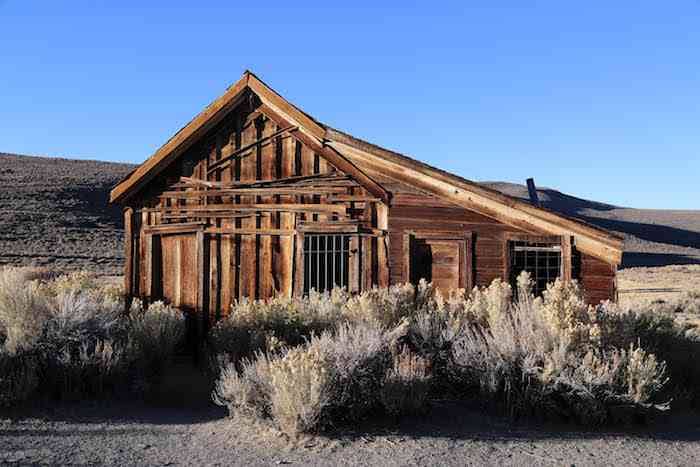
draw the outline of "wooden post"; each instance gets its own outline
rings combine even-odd
[[[360,246],[360,239],[357,235],[353,235],[350,239],[349,276],[349,292],[354,293],[358,293],[360,290],[361,277],[360,260],[361,253]]]
[[[145,281],[145,291],[146,297],[149,302],[152,300],[153,290],[153,281],[154,269],[153,259],[154,255],[153,248],[154,243],[152,234],[145,234],[145,264],[146,268]]]
[[[572,241],[571,236],[567,235],[561,237],[561,274],[562,280],[566,281],[570,281],[572,278]]]
[[[304,259],[303,255],[304,241],[304,232],[297,232],[294,238],[294,243],[293,247],[295,262],[294,260],[293,281],[294,296],[301,297],[304,291]]]
[[[134,212],[132,208],[128,207],[123,211],[124,219],[124,239],[125,257],[124,280],[124,293],[126,297],[125,302],[126,311],[129,309],[133,295],[133,241],[133,218]]]
[[[206,302],[205,291],[206,284],[205,267],[205,235],[203,231],[198,231],[196,234],[196,250],[197,272],[197,298],[195,314],[195,318],[197,330],[197,343],[203,338]]]

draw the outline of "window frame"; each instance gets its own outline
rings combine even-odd
[[[504,264],[504,278],[507,283],[510,283],[511,273],[511,242],[518,242],[541,243],[547,243],[559,245],[561,257],[560,262],[560,269],[558,277],[565,281],[572,281],[572,253],[573,237],[569,235],[537,235],[508,232],[504,234],[503,248]]]
[[[349,236],[348,264],[348,292],[357,294],[360,290],[360,280],[361,276],[360,267],[360,247],[361,243],[360,239],[361,233],[358,226],[335,226],[331,229],[322,229],[317,226],[310,225],[306,226],[302,225],[297,227],[297,230],[294,236],[294,252],[293,291],[293,295],[299,297],[304,296],[305,286],[305,270],[304,251],[305,237],[308,235],[345,235]]]

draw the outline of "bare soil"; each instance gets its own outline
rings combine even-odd
[[[140,465],[403,465],[578,465],[697,465],[700,460],[700,421],[695,415],[658,421],[650,426],[622,427],[606,431],[583,430],[570,426],[514,422],[506,418],[485,415],[480,411],[455,402],[437,402],[428,416],[405,418],[397,422],[384,420],[325,436],[308,436],[292,440],[264,425],[229,418],[218,408],[174,408],[111,404],[72,404],[50,409],[36,409],[22,415],[0,415],[0,463],[65,465],[69,464]]]

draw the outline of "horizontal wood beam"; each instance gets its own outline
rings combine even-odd
[[[343,182],[347,181],[357,185],[357,183],[350,180],[348,176],[335,174],[314,174],[312,175],[306,175],[286,177],[270,180],[262,180],[242,182],[237,181],[233,182],[226,182],[206,181],[190,177],[180,177],[180,181],[186,186],[204,186],[210,188],[228,189],[231,188],[246,188],[274,186],[280,185],[288,187],[305,186],[316,182],[329,183]]]
[[[233,188],[202,190],[176,191],[168,191],[164,192],[159,196],[161,199],[166,198],[188,199],[193,198],[223,196],[232,196],[240,194],[265,195],[304,195],[327,194],[341,194],[348,190],[344,187],[312,187],[279,187],[241,188]]]
[[[240,229],[232,228],[212,227],[204,230],[205,233],[211,234],[234,235],[260,235],[283,236],[288,236],[293,235],[297,232],[295,230],[281,229]]]
[[[178,213],[193,212],[240,211],[290,212],[308,212],[345,214],[347,206],[327,204],[210,204],[208,205],[197,205],[170,207],[164,207],[155,212],[174,212]]]

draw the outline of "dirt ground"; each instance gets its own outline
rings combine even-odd
[[[386,420],[327,436],[307,437],[291,441],[268,427],[228,418],[219,408],[165,408],[112,404],[73,404],[51,409],[35,409],[20,416],[0,416],[0,464],[103,465],[374,465],[578,465],[697,465],[700,461],[700,419],[696,416],[677,417],[656,421],[652,426],[626,427],[603,431],[586,431],[567,426],[513,422],[505,418],[485,415],[479,411],[453,402],[437,402],[429,416],[403,419],[396,424]]]

